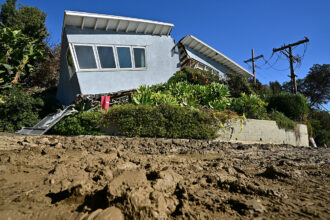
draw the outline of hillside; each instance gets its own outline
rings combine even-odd
[[[101,136],[64,137],[60,136],[22,136],[0,132],[0,198],[0,219],[82,219],[122,219],[124,215],[126,219],[249,219],[258,217],[269,219],[294,219],[315,218],[328,219],[330,215],[330,194],[329,190],[330,172],[330,149],[297,148],[292,146],[266,145],[259,145],[176,139],[128,138]]]

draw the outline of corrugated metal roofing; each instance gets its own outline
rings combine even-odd
[[[91,13],[71,11],[65,11],[64,16],[64,22],[63,27],[67,26],[71,26],[78,27],[82,29],[85,28],[106,30],[110,30],[118,32],[132,32],[141,34],[158,35],[169,35],[174,25],[173,24],[154,21],[148,20],[125,17],[109,15]]]
[[[232,60],[213,48],[195,37],[191,35],[189,35],[180,40],[180,41],[183,45],[188,47],[219,63],[233,71],[237,72],[237,73],[249,76],[253,76],[251,73]]]

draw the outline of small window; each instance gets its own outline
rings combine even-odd
[[[74,45],[75,49],[80,69],[97,69],[97,67],[93,50],[93,48],[92,46],[88,46]]]
[[[129,47],[117,47],[117,51],[119,63],[120,68],[132,68],[131,54],[130,49]]]
[[[105,46],[98,46],[97,48],[99,56],[100,64],[101,64],[101,68],[105,69],[108,68],[116,68],[116,66],[114,54],[113,47]]]
[[[145,49],[143,48],[133,48],[134,54],[135,68],[144,68],[146,67],[145,56]]]

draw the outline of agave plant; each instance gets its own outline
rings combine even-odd
[[[145,86],[147,85],[143,85],[139,87],[135,93],[133,93],[131,98],[132,98],[133,103],[138,105],[141,104],[147,104],[151,105],[153,104],[152,99],[152,93],[153,93],[149,86]]]

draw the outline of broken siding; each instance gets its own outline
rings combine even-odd
[[[194,63],[198,64],[198,62],[218,72],[218,73],[220,77],[224,77],[224,73],[231,72],[225,67],[211,59],[196,51],[186,46],[183,46],[181,43],[179,47],[180,49],[180,57],[181,65],[184,66],[191,66],[192,63]]]

